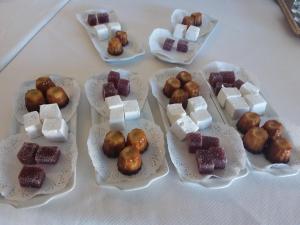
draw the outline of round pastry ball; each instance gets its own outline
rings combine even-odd
[[[191,16],[193,20],[193,24],[194,26],[198,26],[198,27],[202,25],[202,13],[198,12],[195,12],[191,14]]]
[[[270,138],[274,139],[281,136],[283,132],[284,127],[283,126],[279,121],[275,120],[269,120],[267,121],[266,121],[262,128],[264,128],[268,133]]]
[[[184,90],[188,93],[189,98],[195,97],[199,96],[200,91],[200,87],[199,86],[196,82],[192,81],[187,82],[184,86]]]
[[[48,77],[46,76],[42,76],[44,77],[38,77],[40,78],[36,79],[36,89],[40,90],[46,98],[47,91],[49,88],[54,87],[55,87],[55,85],[53,81]]]
[[[261,153],[264,149],[265,145],[268,140],[268,133],[262,128],[258,127],[254,127],[247,131],[243,138],[243,141],[245,149],[252,153],[257,154]]]
[[[138,173],[142,166],[142,158],[140,152],[136,149],[131,146],[127,146],[120,152],[117,163],[118,169],[122,174],[127,175],[133,175],[137,173]]]
[[[136,128],[135,128],[128,133],[127,138],[127,145],[130,146],[131,146],[136,149],[141,153],[144,153],[147,149],[148,145],[148,141],[145,133],[142,129]]]
[[[108,44],[108,48],[107,50],[110,55],[117,56],[122,54],[123,52],[123,47],[121,41],[120,42],[119,38],[114,37],[110,39]]]
[[[282,137],[278,137],[278,138],[271,140],[271,142],[270,147],[266,150],[265,155],[267,159],[268,160],[272,163],[288,163],[291,155],[292,147],[292,146],[288,140]]]
[[[180,80],[182,88],[187,82],[188,82],[192,80],[192,76],[189,72],[185,71],[182,71],[178,73],[176,77],[176,78]]]
[[[126,142],[125,143],[125,138],[121,132],[119,131],[110,131],[106,134],[102,148],[104,154],[110,158],[114,158],[118,157],[120,152],[122,151],[125,146]]]
[[[115,33],[115,37],[119,39],[122,45],[122,46],[126,46],[128,44],[128,40],[127,33],[123,31],[118,31]]]
[[[58,104],[59,108],[64,108],[69,102],[69,98],[63,88],[56,86],[48,89],[47,94],[47,101],[49,104],[56,103]]]
[[[253,127],[258,127],[260,123],[260,117],[257,113],[251,112],[247,112],[243,114],[243,115],[239,120],[237,124],[237,128],[240,132],[244,134],[250,129]]]
[[[164,86],[163,91],[164,95],[169,98],[171,97],[174,91],[180,88],[181,84],[179,79],[172,77],[168,79],[167,79]]]
[[[39,111],[40,107],[40,105],[46,104],[46,101],[43,94],[40,90],[34,89],[30,89],[32,90],[27,91],[25,95],[25,104],[26,108],[28,111],[29,112],[35,111]]]
[[[185,90],[181,89],[178,89],[174,91],[170,99],[170,104],[181,103],[184,109],[188,108],[187,107],[188,101],[188,94]]]
[[[185,16],[182,21],[182,24],[187,25],[188,28],[189,26],[194,24],[194,22],[193,18],[189,16]]]

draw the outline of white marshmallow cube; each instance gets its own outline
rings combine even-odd
[[[99,25],[94,26],[95,31],[96,29],[97,36],[101,41],[106,40],[109,38],[109,31],[107,26],[103,24],[99,24]]]
[[[204,110],[196,111],[197,112],[192,112],[190,115],[191,118],[194,122],[201,130],[206,128],[210,126],[212,122],[212,117],[209,112],[205,109]]]
[[[217,97],[218,100],[222,108],[224,108],[226,101],[227,100],[231,98],[237,97],[241,97],[241,95],[240,91],[236,88],[230,88],[232,87],[227,88],[223,86],[219,92],[218,96]]]
[[[236,97],[234,98],[229,98],[226,102],[225,109],[227,113],[228,113],[231,118],[235,120],[240,118],[244,113],[249,111],[250,109],[249,105],[247,103],[243,97]]]
[[[107,106],[109,109],[110,110],[121,107],[123,108],[124,104],[120,96],[118,95],[114,95],[116,96],[112,96],[105,98],[105,102],[107,105]]]
[[[180,39],[184,38],[187,28],[187,26],[182,24],[176,24],[176,27],[175,25],[173,36],[176,38]]]
[[[125,120],[131,120],[138,119],[140,116],[140,109],[138,103],[138,101],[136,100],[130,100],[122,102],[124,103],[124,110]]]
[[[60,142],[67,141],[68,137],[68,126],[65,120],[56,118],[57,119],[45,119],[42,128],[42,132],[46,139],[51,140],[49,141]]]
[[[175,123],[178,119],[184,116],[186,116],[186,113],[181,103],[177,103],[175,104],[168,104],[167,107],[167,116],[171,124]]]
[[[250,82],[246,82],[240,87],[240,91],[243,96],[250,94],[259,94],[259,89],[251,83]]]
[[[55,104],[45,104],[40,106],[40,118],[43,122],[46,119],[58,119],[62,118],[62,116],[61,112],[57,103],[53,103]]]
[[[28,113],[23,116],[24,126],[25,130],[30,138],[34,139],[35,138],[42,136],[42,131],[41,133],[42,125],[40,119],[39,113],[37,111],[33,111]]]
[[[186,136],[188,133],[195,132],[198,130],[198,127],[189,116],[184,116],[180,118],[171,126],[171,130],[179,140],[183,140]]]
[[[116,31],[121,31],[121,24],[117,22],[109,22],[111,23],[107,23],[107,26],[111,35],[114,35]]]
[[[200,33],[200,28],[192,25],[187,29],[185,36],[186,39],[190,41],[197,41],[198,38]]]
[[[245,95],[244,98],[248,105],[249,105],[251,113],[252,112],[254,112],[260,115],[264,114],[266,110],[267,104],[266,100],[259,94],[252,94],[248,95]]]
[[[123,107],[118,107],[120,108],[114,108],[110,110],[110,115],[109,120],[110,128],[113,130],[123,130],[125,127],[125,123],[124,112]]]
[[[193,97],[188,99],[188,101],[187,110],[189,114],[192,112],[198,111],[201,110],[206,110],[207,108],[207,104],[205,100],[202,96],[196,96],[198,97]]]

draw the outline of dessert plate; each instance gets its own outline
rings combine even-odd
[[[88,35],[103,61],[110,63],[118,63],[127,62],[145,54],[145,52],[142,48],[138,43],[136,39],[129,34],[128,35],[129,44],[123,48],[123,52],[121,55],[117,56],[113,56],[108,53],[107,50],[109,39],[101,41],[97,36],[94,28],[89,26],[86,21],[87,21],[87,17],[89,13],[103,12],[107,12],[109,14],[110,22],[118,22],[118,18],[116,14],[113,10],[103,9],[100,9],[96,10],[89,10],[82,13],[80,13],[76,15],[77,19],[86,30],[88,34]],[[122,26],[124,28],[123,23]]]
[[[80,97],[80,88],[78,84],[73,78],[65,77],[57,75],[50,75],[51,80],[58,86],[62,87],[67,94],[69,98],[69,102],[68,105],[61,109],[62,115],[66,122],[67,122],[73,117],[76,112],[79,103]],[[30,80],[32,81],[27,81],[22,84],[20,88],[15,101],[14,110],[15,117],[19,123],[23,124],[23,114],[24,116],[28,112],[25,105],[25,95],[27,91],[31,89],[35,89],[35,80]]]
[[[93,76],[88,79],[85,84],[85,90],[87,98],[91,106],[95,108],[98,113],[105,117],[109,117],[109,110],[107,107],[103,97],[103,84],[107,83],[107,75],[109,71]],[[118,69],[112,71],[120,72],[120,77],[123,78],[129,79],[130,83],[130,93],[127,97],[121,96],[122,100],[126,100],[137,99],[140,109],[142,109],[147,97],[149,88],[147,82],[140,75],[125,70],[119,69]]]

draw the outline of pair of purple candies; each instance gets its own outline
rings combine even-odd
[[[111,96],[118,95],[118,94],[122,96],[128,96],[130,92],[130,84],[129,80],[120,78],[120,74],[119,73],[114,71],[110,71],[107,79],[108,83],[103,84],[103,98],[109,97]]]
[[[109,21],[109,17],[108,13],[99,13],[95,14],[89,14],[87,19],[87,23],[91,26],[96,26],[97,24],[101,24],[108,23]]]
[[[180,52],[186,53],[188,50],[188,41],[180,39],[177,43],[177,46],[176,50]],[[170,38],[167,38],[164,43],[163,45],[163,49],[167,51],[171,51],[172,48],[175,42],[176,41]]]

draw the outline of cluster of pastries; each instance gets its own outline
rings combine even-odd
[[[121,55],[123,52],[123,47],[125,47],[129,43],[127,35],[128,34],[124,31],[116,31],[114,36],[109,40],[108,45],[107,51],[110,55],[117,56]]]
[[[142,129],[136,128],[129,132],[127,136],[127,141],[121,131],[109,131],[106,135],[102,146],[102,150],[105,155],[110,158],[118,158],[117,166],[119,171],[123,174],[127,175],[131,175],[135,174],[139,172],[142,166],[142,159],[141,154],[147,150],[148,146],[148,141],[145,133]]]
[[[252,112],[246,112],[240,119],[237,124],[237,128],[243,135],[244,133],[243,140],[244,146],[246,150],[254,154],[264,153],[266,159],[273,163],[288,163],[291,155],[292,147],[291,143],[285,138],[283,136],[284,127],[279,121],[275,120],[268,120],[260,127],[261,120],[259,114]]]
[[[59,107],[60,108],[64,108],[69,102],[69,98],[64,89],[60,87],[55,85],[53,81],[48,77],[39,77],[36,81],[36,89],[32,89],[27,91],[25,95],[25,105],[29,113],[30,112],[35,111],[39,111],[40,109],[40,105],[57,103]]]

